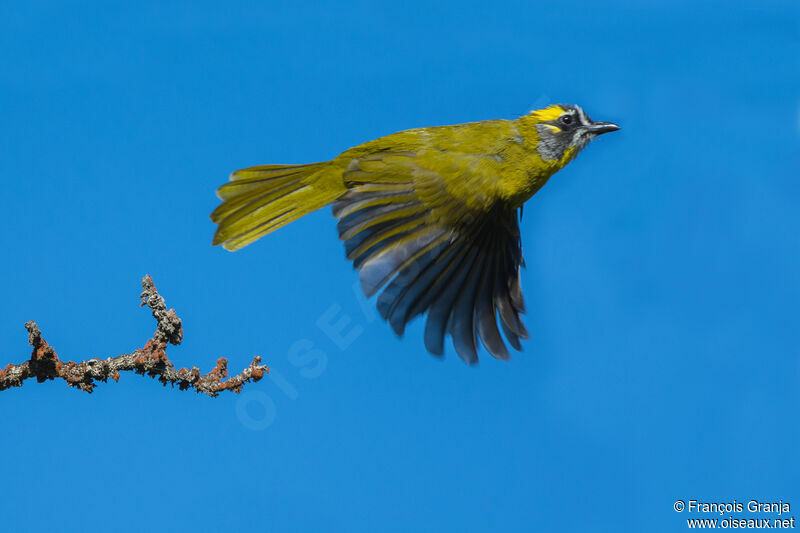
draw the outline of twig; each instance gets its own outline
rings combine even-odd
[[[107,382],[108,378],[119,381],[121,371],[131,371],[156,378],[163,384],[177,385],[181,391],[192,388],[215,398],[221,391],[227,390],[239,393],[247,381],[257,382],[269,371],[268,366],[262,365],[260,356],[255,356],[253,362],[239,374],[223,381],[227,376],[227,361],[224,357],[218,359],[213,370],[203,376],[197,367],[176,369],[173,363],[167,358],[166,351],[167,344],[179,345],[183,336],[182,323],[173,309],[167,309],[164,299],[157,291],[149,274],[142,279],[141,307],[148,304],[157,323],[157,328],[152,338],[148,340],[144,347],[129,353],[101,360],[95,358],[78,363],[60,361],[54,350],[43,338],[39,326],[32,320],[25,324],[29,337],[29,342],[33,349],[30,360],[17,365],[10,364],[0,371],[0,391],[13,387],[20,387],[26,379],[35,378],[40,383],[47,380],[62,379],[70,386],[76,387],[89,393],[93,391],[97,381]]]

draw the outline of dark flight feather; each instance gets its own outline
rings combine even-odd
[[[415,184],[405,175],[385,172],[379,157],[375,156],[362,166],[355,163],[345,175],[346,181],[352,188],[333,203],[333,213],[339,220],[337,227],[348,257],[360,271],[362,288],[369,297],[384,288],[378,297],[377,310],[398,335],[402,335],[408,322],[426,312],[425,345],[432,354],[443,354],[445,335],[450,334],[459,357],[471,364],[476,363],[479,343],[497,359],[508,359],[510,355],[504,339],[516,350],[521,350],[520,340],[528,337],[520,316],[524,309],[519,283],[519,268],[522,263],[517,210],[500,204],[487,213],[473,213],[453,200],[437,203],[437,213],[420,200]],[[426,194],[430,194],[432,183],[426,183]]]

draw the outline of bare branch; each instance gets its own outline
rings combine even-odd
[[[240,373],[224,381],[227,376],[227,360],[223,358],[218,359],[214,369],[202,376],[197,367],[176,369],[173,363],[167,358],[166,351],[167,344],[179,345],[183,337],[182,322],[173,309],[168,310],[164,299],[157,291],[149,274],[142,279],[141,306],[149,306],[157,323],[156,331],[143,347],[132,352],[101,360],[95,358],[78,363],[60,361],[55,351],[43,338],[39,327],[33,320],[25,323],[32,352],[30,360],[17,365],[10,364],[0,371],[0,391],[13,387],[20,387],[26,379],[35,378],[40,383],[47,380],[62,379],[71,387],[76,387],[89,393],[93,391],[97,381],[107,382],[108,378],[119,381],[121,371],[131,371],[156,378],[163,384],[177,385],[180,390],[194,389],[215,398],[222,391],[227,390],[239,393],[247,381],[257,382],[269,371],[268,366],[262,365],[260,356],[255,356],[253,362]]]

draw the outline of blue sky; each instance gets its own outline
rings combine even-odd
[[[185,343],[169,352],[174,362],[208,369],[224,354],[236,371],[260,353],[273,371],[271,379],[215,400],[169,389],[132,374],[87,396],[60,383],[32,384],[0,394],[4,424],[0,510],[7,531],[157,530],[326,531],[684,531],[686,514],[673,511],[674,500],[783,500],[800,510],[798,301],[800,297],[800,9],[796,2],[643,3],[427,2],[29,2],[0,5],[0,163],[4,213],[0,347],[4,365],[28,357],[24,322],[34,318],[63,359],[108,356],[140,347],[154,329],[149,313],[137,307],[140,279],[147,272],[184,321]],[[407,128],[514,116],[556,102],[581,104],[595,119],[618,122],[623,130],[597,140],[526,205],[522,226],[530,339],[508,364],[483,356],[477,369],[461,364],[450,347],[443,362],[425,353],[419,321],[399,340],[358,294],[329,210],[317,212],[234,254],[210,246],[215,190],[234,169],[261,163],[320,161],[369,139]]]

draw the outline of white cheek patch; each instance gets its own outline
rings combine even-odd
[[[586,133],[580,132],[582,133],[577,134],[573,137],[572,144],[575,147],[580,151],[596,136],[590,133]]]

